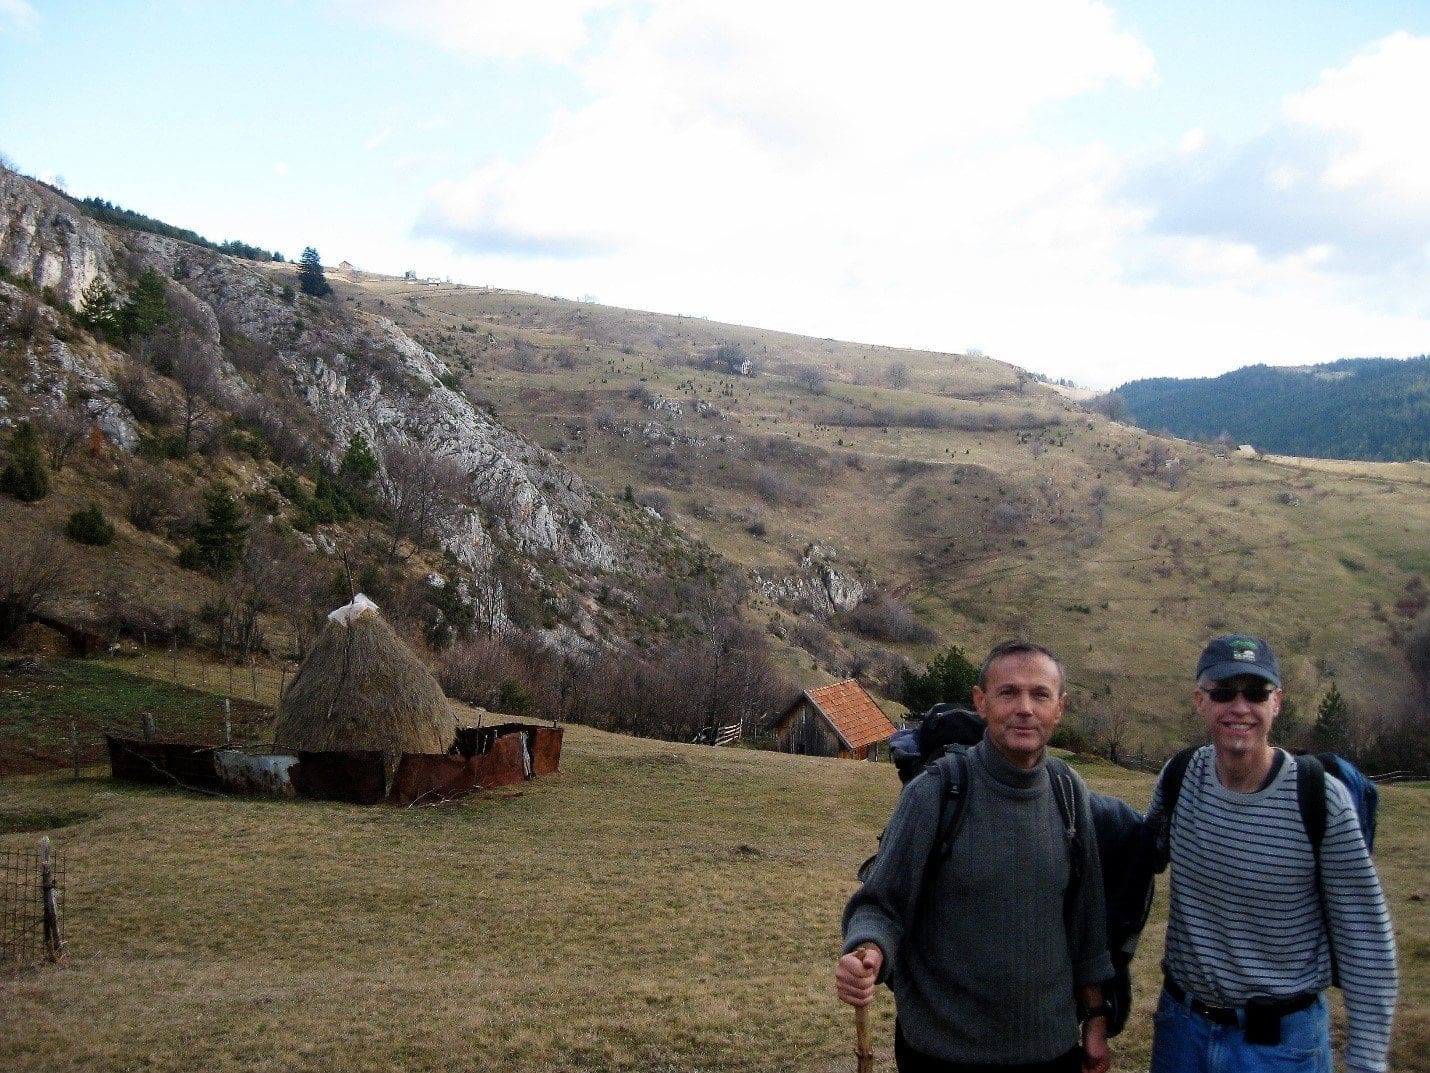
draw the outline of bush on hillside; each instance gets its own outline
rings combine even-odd
[[[106,546],[114,540],[115,529],[107,520],[98,506],[91,503],[88,507],[76,511],[71,514],[65,528],[66,536],[79,543],[92,546]]]
[[[49,480],[42,454],[38,436],[33,426],[27,421],[19,424],[12,434],[10,443],[11,459],[0,474],[0,491],[24,502],[34,502],[44,498],[49,492]]]

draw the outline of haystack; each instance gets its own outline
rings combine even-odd
[[[378,613],[377,606],[360,593],[352,603],[333,612],[281,700],[275,727],[275,745],[285,751],[329,751],[374,750],[385,752],[392,764],[403,753],[445,753],[455,738],[456,720],[438,683]]]

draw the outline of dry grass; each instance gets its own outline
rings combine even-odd
[[[280,702],[274,733],[276,746],[289,750],[376,750],[397,756],[404,752],[444,754],[455,734],[456,723],[443,692],[433,676],[374,609],[345,624],[328,621]]]
[[[897,781],[888,766],[659,743],[569,726],[561,774],[438,812],[205,798],[113,784],[96,772],[78,782],[56,775],[6,780],[0,787],[6,810],[95,815],[51,834],[68,854],[67,962],[0,981],[0,1067],[14,1071],[119,1070],[665,1070],[842,1070],[852,1065],[852,1019],[831,993],[839,910],[896,794]],[[1427,934],[1423,866],[1430,791],[1394,787],[1386,792],[1379,857],[1400,934],[1404,997],[1393,1068],[1426,1068]],[[1142,1014],[1121,1041],[1120,1069],[1145,1069],[1164,898],[1137,964]],[[1089,781],[1145,804],[1151,778],[1088,765]],[[892,1003],[883,996],[874,1019],[881,1068],[891,1068]],[[0,846],[27,846],[36,835],[4,834]]]
[[[1430,555],[1421,536],[1430,517],[1430,475],[1419,465],[1218,457],[1213,449],[1159,437],[1079,411],[1062,392],[1020,379],[1009,366],[985,359],[894,350],[480,288],[418,287],[372,277],[351,290],[359,305],[390,315],[465,371],[470,394],[490,401],[503,424],[544,445],[565,425],[585,430],[562,441],[563,462],[617,497],[626,486],[667,491],[676,506],[675,523],[744,567],[768,576],[794,572],[805,547],[815,541],[838,549],[840,566],[899,594],[939,636],[931,645],[899,647],[917,661],[954,642],[973,652],[1016,632],[1037,636],[1063,653],[1072,671],[1076,721],[1096,722],[1099,710],[1125,712],[1135,725],[1134,743],[1163,756],[1182,738],[1181,715],[1165,698],[1185,695],[1187,662],[1209,636],[1233,627],[1265,634],[1299,665],[1291,693],[1304,712],[1313,712],[1330,675],[1367,718],[1382,710],[1394,678],[1366,655],[1385,651],[1389,629],[1375,608],[1392,608],[1412,579],[1430,575]],[[930,409],[965,420],[970,428],[842,427],[827,423],[840,410],[883,413]],[[721,340],[738,341],[766,370],[755,378],[725,376],[689,363]],[[590,416],[598,409],[639,428],[653,420],[687,437],[672,450],[598,428]],[[808,499],[756,503],[748,484],[757,464],[768,467],[810,493]],[[751,451],[773,438],[824,456],[814,469],[795,455],[752,460]],[[790,371],[814,365],[828,373],[828,393],[812,395]],[[844,672],[791,652],[806,683]],[[686,404],[681,418],[641,408],[643,394]],[[508,361],[512,338],[526,339],[532,360],[518,368]],[[896,391],[886,375],[893,364],[906,366],[911,383]],[[720,410],[717,420],[694,417],[689,405],[700,398]],[[1014,502],[1034,509],[1013,524],[997,522]],[[1178,459],[1178,480],[1152,458],[1161,452]],[[1005,425],[997,431],[976,428],[983,418]],[[566,365],[551,357],[562,348],[576,359]],[[757,511],[762,534],[746,531]]]

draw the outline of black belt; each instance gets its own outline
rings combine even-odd
[[[1191,996],[1169,976],[1164,976],[1164,988],[1175,1001],[1188,1005],[1191,1010],[1218,1025],[1235,1027],[1242,1023],[1243,1008],[1213,1005]],[[1256,1007],[1264,1016],[1279,1018],[1308,1008],[1320,998],[1319,993],[1305,993],[1278,1000],[1257,1000]]]

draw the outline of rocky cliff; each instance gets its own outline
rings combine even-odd
[[[17,320],[38,318],[50,328],[40,346],[22,346],[24,367],[20,397],[0,397],[0,421],[8,425],[37,411],[81,410],[93,418],[122,453],[135,451],[141,422],[121,386],[127,368],[139,364],[143,343],[117,349],[61,323],[63,307],[79,312],[91,286],[100,283],[123,295],[146,268],[164,277],[167,303],[180,322],[183,358],[210,404],[235,414],[283,404],[303,411],[312,452],[332,466],[355,434],[378,446],[411,445],[465,473],[468,508],[443,521],[440,544],[467,572],[485,573],[502,547],[523,560],[529,577],[548,567],[584,578],[605,574],[644,575],[652,571],[642,544],[625,539],[592,490],[554,455],[513,435],[456,389],[450,368],[388,319],[350,310],[337,298],[319,302],[294,293],[292,269],[245,261],[159,235],[101,226],[73,202],[18,175],[0,169],[0,266],[7,271],[2,293],[13,331],[37,339],[33,324],[23,333]],[[498,598],[495,626],[506,621]]]

